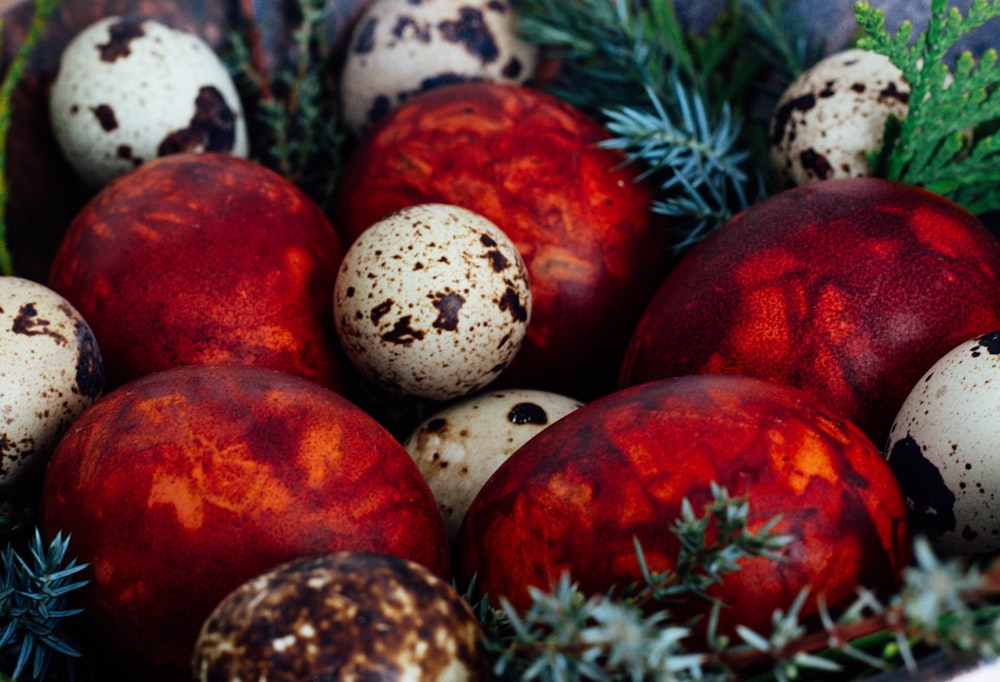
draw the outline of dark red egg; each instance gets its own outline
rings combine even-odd
[[[52,263],[48,284],[76,307],[91,326],[104,355],[109,386],[115,386],[149,373],[185,364],[241,364],[261,366],[308,378],[340,392],[347,389],[347,365],[337,340],[331,301],[336,274],[344,254],[343,244],[320,208],[286,179],[254,162],[221,153],[182,153],[153,160],[108,184],[74,219]]]
[[[779,515],[775,532],[793,537],[779,561],[769,557],[747,558],[708,593],[724,602],[719,630],[731,633],[737,623],[768,633],[773,609],[788,609],[802,588],[810,585],[812,594],[802,612],[803,619],[816,614],[815,597],[822,593],[832,610],[853,600],[858,585],[880,592],[894,588],[911,555],[906,505],[898,485],[881,453],[858,428],[803,391],[758,378],[719,375],[695,375],[658,381],[618,391],[579,409],[546,428],[512,455],[485,484],[464,518],[455,549],[455,573],[461,584],[475,576],[475,587],[495,603],[504,597],[522,612],[530,605],[528,587],[550,588],[565,571],[586,595],[643,583],[633,542],[637,540],[652,572],[674,570],[680,543],[672,530],[686,498],[700,515],[712,496],[712,482],[749,501],[748,526],[754,532]],[[700,597],[665,605],[682,618],[709,610]]]
[[[651,212],[651,187],[636,180],[634,168],[622,168],[622,154],[596,145],[611,136],[600,124],[563,102],[529,87],[480,82],[457,84],[423,93],[397,109],[363,139],[350,158],[339,189],[334,223],[349,242],[384,215],[409,205],[430,202],[453,203],[478,212],[498,225],[518,247],[529,270],[534,308],[525,343],[499,383],[549,390],[586,399],[611,391],[630,332],[666,270],[671,250],[665,223]]]
[[[779,193],[740,213],[689,253],[664,281],[635,329],[620,373],[621,387],[661,378],[696,373],[742,374],[771,379],[807,390],[859,426],[881,447],[899,407],[919,378],[941,356],[960,342],[1000,327],[1000,242],[971,214],[950,201],[915,187],[872,178],[851,178],[814,183]]]
[[[365,551],[387,554],[418,563],[445,580],[450,577],[450,561],[443,521],[428,486],[404,447],[371,417],[339,395],[305,379],[253,366],[187,366],[147,375],[108,394],[77,419],[56,448],[44,479],[40,517],[45,532],[71,534],[74,555],[90,566],[82,599],[84,632],[97,660],[126,680],[190,680],[190,661],[199,628],[221,599],[245,581],[286,561],[338,551]]]

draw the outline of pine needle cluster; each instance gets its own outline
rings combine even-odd
[[[69,667],[72,659],[80,656],[81,652],[68,633],[67,619],[80,613],[82,609],[69,607],[69,595],[88,583],[78,575],[89,566],[67,558],[70,537],[58,533],[47,547],[36,530],[27,547],[19,551],[10,543],[0,556],[0,662],[12,678],[20,680],[25,673],[35,680],[45,680],[54,660],[64,659]]]
[[[953,69],[949,67],[949,55],[958,41],[990,20],[1000,16],[1000,3],[992,0],[974,0],[965,16],[956,8],[948,9],[947,0],[933,0],[927,30],[913,38],[911,22],[905,21],[894,35],[887,31],[882,11],[874,9],[865,1],[855,5],[857,20],[864,32],[858,46],[885,55],[900,70],[911,89],[906,116],[901,120],[892,116],[887,125],[882,149],[870,155],[873,166],[881,176],[922,187],[951,199],[977,215],[1000,209],[1000,186],[997,182],[997,170],[1000,166],[1000,75],[996,49],[987,49],[978,61],[967,50],[958,56]]]
[[[527,41],[541,46],[561,66],[554,82],[543,87],[603,121],[613,136],[604,145],[624,152],[627,162],[642,167],[641,177],[657,182],[660,197],[652,210],[676,218],[676,251],[684,251],[729,217],[768,194],[768,177],[761,171],[765,150],[761,125],[751,125],[769,117],[771,104],[790,81],[820,57],[820,48],[781,0],[731,0],[729,7],[703,35],[685,28],[677,17],[672,0],[519,0],[520,32]]]

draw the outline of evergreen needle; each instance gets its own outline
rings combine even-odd
[[[887,31],[883,13],[863,1],[855,4],[856,18],[864,33],[857,46],[885,55],[901,71],[911,90],[906,114],[900,121],[891,117],[887,124],[882,148],[868,155],[874,169],[883,177],[923,187],[953,200],[977,215],[1000,209],[1000,187],[996,180],[996,170],[1000,165],[1000,70],[995,49],[987,49],[977,62],[968,51],[958,56],[953,69],[948,66],[949,55],[958,41],[990,20],[1000,16],[1000,3],[993,0],[974,0],[964,17],[958,8],[948,8],[946,0],[933,0],[927,30],[913,39],[911,22],[904,22],[894,35]]]
[[[9,198],[9,188],[7,178],[7,141],[12,120],[14,91],[20,82],[28,63],[28,59],[35,45],[41,37],[50,16],[58,4],[58,0],[34,0],[33,15],[26,35],[0,83],[0,276],[9,276],[14,274],[14,265],[7,238],[6,210]],[[0,31],[3,27],[3,22],[0,18]]]

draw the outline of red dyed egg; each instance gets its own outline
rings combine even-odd
[[[724,486],[731,496],[748,496],[750,530],[757,530],[778,514],[782,518],[774,531],[795,538],[783,551],[784,561],[763,557],[748,559],[709,592],[727,605],[720,617],[722,632],[739,622],[766,634],[774,608],[788,609],[802,588],[811,585],[813,597],[822,592],[832,609],[853,599],[859,584],[880,592],[894,587],[911,554],[905,502],[888,464],[865,435],[805,392],[765,380],[741,376],[695,375],[648,383],[616,392],[581,408],[548,427],[514,453],[485,484],[464,518],[456,548],[456,574],[461,581],[476,576],[476,587],[494,602],[503,596],[522,612],[529,604],[528,586],[548,588],[567,570],[585,594],[595,594],[643,582],[632,540],[638,540],[651,571],[673,570],[680,545],[672,530],[685,497],[699,514],[711,499],[711,482]],[[677,610],[709,609],[699,598]],[[803,610],[803,617],[817,613],[812,599]]]
[[[430,490],[406,450],[375,421],[344,398],[308,380],[261,368],[189,366],[145,376],[105,396],[76,421],[55,450],[43,486],[41,524],[48,533],[71,533],[75,556],[91,565],[82,618],[96,651],[108,654],[124,680],[159,679],[154,672],[183,673],[166,679],[190,679],[190,659],[200,626],[221,599],[243,582],[285,561],[342,550],[384,553],[417,562],[446,580],[451,573],[444,525]]]
[[[807,390],[859,426],[881,447],[900,405],[921,376],[938,358],[962,341],[1000,327],[1000,243],[972,214],[939,196],[914,187],[871,178],[851,178],[815,183],[777,194],[740,213],[689,253],[664,281],[634,332],[621,372],[621,387],[666,377],[697,373],[743,374],[771,379]]]
[[[186,153],[155,159],[106,186],[75,218],[57,253],[50,272],[49,285],[72,303],[89,322],[105,357],[109,387],[152,372],[187,364],[241,364],[262,366],[311,379],[337,391],[346,390],[346,363],[337,341],[331,303],[335,278],[345,250],[321,209],[286,179],[254,162],[224,154]]]
[[[457,204],[485,216],[499,226],[518,247],[529,270],[533,300],[532,320],[519,355],[498,382],[502,384],[550,390],[584,399],[611,391],[630,332],[667,268],[670,250],[666,226],[650,210],[652,198],[649,186],[636,180],[632,168],[618,168],[624,160],[619,152],[600,148],[595,143],[610,136],[601,125],[563,102],[528,87],[481,82],[457,84],[423,93],[393,112],[361,142],[348,162],[338,194],[336,224],[349,242],[384,215],[409,205],[431,202]]]

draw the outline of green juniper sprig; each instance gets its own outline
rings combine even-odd
[[[699,595],[737,569],[743,558],[761,556],[781,561],[781,551],[793,539],[774,533],[778,518],[753,532],[746,525],[749,508],[747,498],[730,498],[724,489],[713,485],[713,497],[699,517],[687,502],[672,530],[682,542],[674,571],[650,573],[638,542],[635,548],[643,581],[622,591],[586,596],[567,573],[548,591],[530,587],[531,605],[521,614],[503,599],[496,608],[484,597],[474,607],[484,628],[487,649],[493,660],[493,674],[500,680],[538,680],[546,682],[618,681],[638,682],[642,680],[720,682],[746,678],[755,682],[818,679],[839,680],[849,673],[857,675],[903,667],[912,672],[918,671],[917,652],[941,651],[951,659],[988,660],[1000,659],[1000,561],[987,572],[959,559],[938,559],[925,537],[914,540],[915,563],[904,571],[901,589],[884,599],[862,586],[855,600],[834,617],[821,595],[804,588],[789,607],[773,612],[770,632],[759,632],[738,625],[732,638],[717,635],[716,622],[723,604],[705,599],[706,633],[703,646],[690,647],[691,622],[675,622],[668,606],[683,595]],[[810,599],[815,600],[820,622],[804,623],[801,616]]]
[[[725,489],[713,484],[711,500],[700,517],[686,500],[672,530],[680,541],[680,552],[674,571],[650,572],[638,541],[635,549],[643,583],[619,593],[585,596],[567,574],[562,576],[551,592],[529,587],[532,603],[527,613],[519,614],[509,602],[501,598],[499,608],[491,608],[486,597],[475,606],[487,636],[487,648],[494,659],[493,673],[498,679],[559,681],[592,680],[646,680],[728,679],[704,675],[725,671],[713,663],[714,657],[711,653],[686,651],[684,641],[692,633],[689,625],[670,623],[669,602],[683,595],[704,595],[707,588],[738,568],[741,559],[762,555],[780,561],[780,552],[793,538],[775,533],[778,517],[753,532],[747,526],[749,507],[745,498],[731,498]],[[720,605],[710,600],[714,620]]]
[[[539,45],[559,66],[554,82],[540,84],[552,93],[604,122],[612,135],[603,145],[624,151],[627,164],[638,164],[644,169],[640,176],[656,183],[659,197],[651,209],[674,218],[677,236],[675,250],[681,252],[704,237],[710,230],[766,194],[767,177],[757,169],[764,149],[757,126],[743,126],[744,119],[770,109],[758,102],[765,71],[771,76],[773,97],[819,54],[804,30],[792,30],[783,0],[755,0],[743,3],[734,0],[703,35],[683,28],[670,0],[518,0],[520,33],[528,42]]]
[[[67,619],[80,613],[82,609],[68,607],[69,594],[88,583],[78,575],[89,566],[67,558],[70,537],[58,533],[46,548],[37,529],[25,550],[26,558],[9,543],[0,556],[0,662],[12,678],[21,679],[22,673],[31,674],[31,679],[40,680],[45,678],[54,660],[61,657],[68,662],[82,654],[67,633]]]
[[[905,21],[894,35],[887,31],[883,13],[862,1],[855,5],[856,18],[864,33],[857,46],[885,55],[901,71],[911,90],[906,115],[900,120],[892,116],[887,123],[882,148],[870,154],[870,160],[878,175],[922,187],[951,199],[976,214],[1000,209],[1000,187],[996,180],[1000,159],[1000,72],[995,48],[986,50],[978,62],[968,51],[958,55],[953,71],[948,64],[949,53],[959,40],[991,19],[1000,17],[1000,3],[992,0],[974,0],[965,16],[956,8],[948,9],[947,0],[933,0],[927,30],[912,39],[912,22]]]
[[[34,0],[32,18],[26,35],[0,83],[0,276],[9,276],[14,274],[13,258],[7,243],[6,210],[9,197],[9,190],[7,176],[7,140],[12,120],[14,93],[28,64],[28,59],[36,44],[41,37],[50,16],[55,9],[59,0]],[[0,30],[3,26],[3,22],[0,18]]]
[[[277,65],[273,74],[266,72],[252,3],[244,1],[246,31],[232,34],[224,58],[232,72],[243,101],[248,103],[254,159],[292,181],[322,208],[328,208],[340,173],[348,138],[341,125],[331,79],[333,51],[327,40],[328,32],[327,23],[332,11],[325,0],[297,0],[299,23],[292,35],[293,54],[290,62]]]

